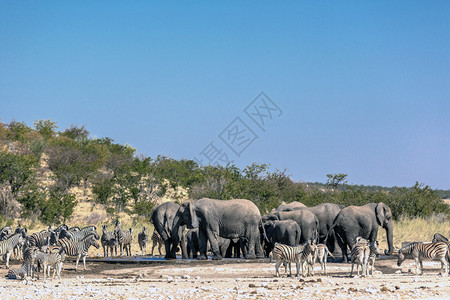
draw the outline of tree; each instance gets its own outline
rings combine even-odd
[[[52,138],[56,136],[56,130],[58,127],[55,122],[49,119],[47,120],[40,120],[36,121],[33,123],[35,128],[41,135],[44,139],[48,139]]]
[[[337,188],[339,184],[345,185],[347,182],[346,180],[347,174],[340,173],[338,174],[327,174],[326,176],[328,177],[327,184],[329,186],[335,189]]]

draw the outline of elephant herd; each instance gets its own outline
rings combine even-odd
[[[207,254],[210,250],[213,255],[213,260],[219,260],[225,257],[231,257],[233,249],[235,257],[239,257],[239,251],[246,259],[261,258],[270,254],[276,242],[292,246],[308,242],[313,243],[324,243],[336,255],[342,254],[344,262],[348,259],[348,248],[352,249],[356,237],[361,237],[371,241],[376,241],[379,226],[383,227],[386,231],[388,250],[384,252],[389,255],[394,252],[393,237],[392,214],[390,208],[383,203],[370,203],[363,206],[353,206],[345,207],[341,205],[330,203],[323,203],[313,207],[307,207],[299,202],[283,204],[262,217],[254,202],[244,199],[222,200],[204,198],[199,200],[184,203],[180,205],[173,202],[166,202],[156,207],[152,213],[151,220],[164,242],[166,252],[165,259],[176,259],[176,254],[181,248],[182,258],[197,258],[201,260],[207,259]]]

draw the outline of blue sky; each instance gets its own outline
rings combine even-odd
[[[281,3],[262,1],[208,1],[151,3],[147,1],[1,1],[0,7],[0,120],[6,123],[14,119],[31,125],[35,119],[52,119],[63,129],[72,125],[85,125],[93,137],[110,137],[120,143],[128,143],[145,155],[155,157],[160,154],[177,158],[194,159],[211,142],[240,167],[254,162],[270,164],[272,169],[287,169],[295,180],[325,182],[328,173],[347,173],[349,182],[356,184],[411,186],[417,181],[435,188],[450,188],[450,1],[378,1],[364,4],[360,1],[325,2],[285,1]],[[238,157],[218,136],[237,116],[258,136]],[[243,111],[262,91],[284,112],[267,121],[264,132]]]

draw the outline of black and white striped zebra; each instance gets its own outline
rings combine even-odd
[[[50,232],[46,230],[42,230],[42,231],[38,233],[34,233],[28,237],[28,245],[31,246],[35,246],[39,248],[49,244],[50,237],[51,233]]]
[[[302,276],[304,277],[312,275],[314,275],[314,264],[318,255],[318,249],[316,245],[311,243],[306,243],[303,248],[302,252],[300,256],[300,260],[302,271]]]
[[[279,266],[283,263],[287,263],[289,266],[289,276],[292,276],[291,269],[291,263],[294,262],[296,263],[296,272],[297,270],[296,277],[299,273],[299,263],[300,257],[304,248],[303,245],[294,246],[290,246],[278,243],[275,243],[274,248],[271,253],[276,262],[275,268],[276,270],[276,276],[279,277]]]
[[[416,264],[416,274],[422,274],[423,274],[423,259],[430,260],[439,260],[441,263],[441,275],[446,276],[448,275],[448,263],[447,258],[449,247],[447,243],[443,242],[436,242],[428,243],[418,242],[414,242],[400,249],[398,253],[398,258],[397,265],[400,266],[406,258],[411,258],[415,260]],[[419,272],[419,265],[420,267],[420,273]]]
[[[41,251],[40,250],[36,252],[36,256],[35,261],[37,265],[37,270],[38,278],[39,280],[39,272],[41,265],[44,273],[44,281],[47,273],[50,277],[50,269],[52,266],[54,270],[53,277],[54,278],[56,273],[58,276],[58,278],[62,278],[60,276],[65,253],[63,247],[57,252],[51,252],[49,253]]]
[[[432,242],[444,242],[448,245],[449,249],[449,251],[447,253],[447,261],[449,265],[449,274],[450,272],[450,241],[444,236],[438,233],[437,233],[435,234],[434,234]]]
[[[131,255],[132,232],[132,231],[131,227],[128,231],[123,231],[121,227],[120,221],[116,221],[114,233],[120,249],[120,253],[121,257],[123,254],[123,249],[125,248],[127,255]]]
[[[66,255],[71,256],[76,256],[76,265],[75,270],[77,271],[78,264],[81,257],[83,260],[83,264],[84,270],[86,270],[86,266],[85,262],[89,247],[92,246],[96,247],[98,249],[100,246],[96,238],[96,234],[93,233],[89,235],[83,240],[78,242],[76,241],[70,240],[67,238],[60,239],[57,244],[63,248]]]
[[[164,241],[160,235],[155,228],[151,237],[152,245],[152,249],[151,256],[153,256],[154,250],[157,245],[158,245],[158,249],[160,257],[162,255],[161,252],[161,248],[164,244]]]
[[[148,229],[145,227],[143,227],[142,232],[141,231],[138,235],[138,243],[141,251],[141,255],[142,255],[146,252],[146,248],[148,241],[148,235],[146,231]]]
[[[353,276],[354,265],[356,264],[357,268],[357,273],[358,277],[360,275],[359,270],[360,265],[362,270],[362,275],[365,276],[366,274],[366,269],[370,252],[370,248],[368,242],[365,240],[357,242],[352,248],[351,251],[351,261],[352,263],[350,276]]]
[[[373,241],[369,246],[369,254],[366,270],[367,275],[369,275],[369,272],[373,277],[374,268],[374,264],[376,259],[381,253],[380,249],[379,248],[379,242],[377,241]]]
[[[113,237],[114,239],[114,233],[112,232],[108,232],[107,229],[107,225],[102,225],[102,230],[101,243],[104,253],[104,257],[108,257],[109,256],[110,242]],[[111,251],[111,255],[112,257],[112,253]]]
[[[0,241],[6,240],[6,239],[10,237],[13,233],[11,226],[4,226],[0,231]]]
[[[330,252],[325,244],[318,244],[317,247],[317,259],[319,262],[321,266],[322,274],[327,275],[327,260],[329,254],[331,257],[335,257]]]
[[[12,269],[8,270],[8,273],[4,276],[8,279],[17,279],[21,280],[25,278],[26,278],[29,266],[24,263],[23,263],[21,267],[20,268]]]
[[[14,248],[19,244],[23,244],[26,238],[26,234],[27,233],[23,232],[21,233],[15,234],[11,236],[7,239],[2,241],[0,241],[0,255],[6,255],[5,259],[6,261],[6,266],[9,270],[9,260]]]
[[[28,245],[26,242],[23,248],[23,254],[24,264],[27,265],[27,275],[33,277],[34,264],[36,256],[37,251],[39,251],[39,248],[35,246],[28,246]]]

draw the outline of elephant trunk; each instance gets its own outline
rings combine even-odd
[[[392,255],[394,251],[393,240],[393,227],[392,225],[388,225],[386,228],[387,241],[388,245],[388,251],[385,250],[385,254],[388,255]]]

